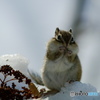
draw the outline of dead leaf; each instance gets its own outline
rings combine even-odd
[[[31,91],[35,98],[36,97],[40,97],[40,94],[36,86],[32,83],[31,83],[28,85]]]

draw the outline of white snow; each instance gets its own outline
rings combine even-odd
[[[28,63],[29,63],[28,59],[23,56],[19,54],[8,54],[0,56],[0,66],[5,65],[9,65],[16,70],[19,70],[20,71],[27,76],[27,71]]]
[[[62,88],[60,92],[54,95],[44,98],[44,97],[40,99],[37,100],[100,100],[100,94],[96,89],[96,88],[89,84],[87,84],[79,82],[75,82],[70,84],[68,82],[67,84],[66,82],[65,87]],[[88,93],[89,95],[90,92],[93,93],[91,92],[96,93],[94,94],[99,96],[87,96],[83,95],[83,96],[80,95],[76,96],[72,96],[72,98],[70,92],[82,93],[80,92],[81,90],[83,94],[84,93]],[[75,95],[74,93],[73,95]]]

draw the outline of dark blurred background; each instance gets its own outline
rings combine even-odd
[[[58,28],[65,30],[69,30],[71,27],[73,30],[74,37],[79,46],[80,51],[78,55],[79,55],[82,65],[83,71],[82,82],[85,83],[89,83],[96,87],[99,92],[100,90],[100,77],[99,79],[100,73],[100,1],[98,0],[40,0],[1,0],[0,3],[0,55],[11,54],[16,54],[14,53],[20,54],[24,56],[29,59],[30,62],[28,67],[33,70],[38,72],[39,74],[43,63],[43,59],[46,51],[45,46],[47,42],[50,38],[54,36],[54,34],[56,27],[60,27]]]

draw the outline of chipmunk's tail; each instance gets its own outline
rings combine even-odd
[[[41,76],[37,73],[28,69],[28,72],[31,77],[35,82],[35,83],[40,85],[44,85],[42,80]]]

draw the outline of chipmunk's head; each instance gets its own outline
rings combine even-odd
[[[74,40],[71,28],[69,31],[60,30],[59,28],[56,28],[55,33],[55,40],[59,43],[66,47],[67,52],[69,56],[74,55],[72,54],[77,54],[78,52],[78,46]]]

